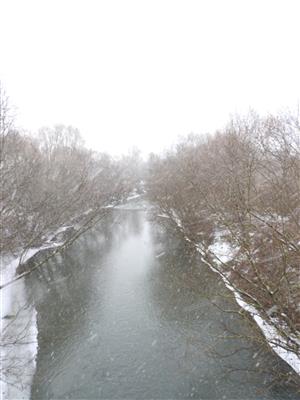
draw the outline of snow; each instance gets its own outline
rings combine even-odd
[[[161,218],[169,218],[167,219],[171,218],[167,215],[165,214],[158,214],[157,216]]]
[[[141,197],[141,195],[139,194],[135,194],[131,195],[127,197],[127,201],[128,201]]]
[[[215,234],[215,239],[213,243],[208,248],[208,249],[212,254],[216,256],[216,260],[215,260],[217,264],[224,263],[228,262],[234,258],[234,251],[231,245],[222,238],[222,232],[220,231],[216,231]]]
[[[165,252],[162,252],[155,256],[157,258],[163,257],[161,256],[165,255]]]
[[[108,205],[101,208],[105,209],[114,208],[114,204],[108,204]]]
[[[66,231],[71,228],[73,227],[70,225],[67,226],[63,226],[58,229],[57,230],[53,236],[55,236]],[[83,213],[83,215],[85,215],[91,212],[89,209],[87,212]]]
[[[183,227],[182,223],[180,219],[176,213],[173,209],[171,209],[172,217],[174,218],[172,218],[175,222],[179,228],[183,229]]]
[[[113,201],[113,202],[108,204],[108,205],[102,207],[102,209],[119,208],[125,207],[127,202],[131,200],[133,200],[141,197],[141,194],[137,194],[136,191],[133,191],[127,198],[123,200],[126,203],[124,204],[122,204],[122,201]]]
[[[50,244],[48,244],[48,243],[44,245],[37,248],[30,248],[24,253],[19,257],[17,257],[17,264],[24,263],[34,256],[34,255],[40,251],[48,249],[57,247],[63,244],[63,243],[58,242],[54,242]],[[64,232],[61,230],[57,230],[53,236],[54,237],[59,233]],[[67,229],[66,227],[65,231]]]

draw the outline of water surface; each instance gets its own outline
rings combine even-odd
[[[298,398],[295,392],[287,383],[273,383],[277,375],[290,370],[284,362],[246,338],[257,334],[256,329],[237,313],[238,309],[232,301],[232,297],[216,274],[200,263],[199,257],[182,238],[176,234],[173,227],[163,226],[153,217],[153,212],[146,209],[147,205],[140,201],[119,209],[111,210],[95,229],[87,233],[62,255],[58,256],[27,280],[28,293],[32,296],[38,315],[38,344],[37,367],[33,382],[31,394],[32,399],[182,399],[186,398],[211,399],[278,399]],[[234,313],[224,312],[220,309],[232,309]]]

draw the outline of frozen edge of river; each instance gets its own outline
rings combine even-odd
[[[278,333],[277,329],[261,317],[258,310],[244,301],[241,296],[230,283],[227,278],[223,274],[204,258],[203,251],[200,246],[192,242],[185,233],[180,219],[176,214],[174,210],[172,210],[172,217],[165,214],[158,214],[159,217],[171,219],[181,231],[186,241],[193,244],[198,252],[201,254],[201,259],[209,268],[220,276],[228,289],[233,292],[235,299],[239,306],[249,313],[261,330],[266,339],[267,342],[274,352],[282,359],[291,366],[292,369],[300,376],[300,356],[281,347],[280,344],[285,345],[288,341]],[[215,242],[209,247],[214,248],[214,252],[218,252],[220,249],[220,257],[222,262],[228,262],[232,257],[232,250],[227,242],[221,240],[220,235],[216,235]],[[297,338],[293,338],[294,341],[298,342]],[[218,260],[216,257],[215,261],[218,265]],[[218,254],[216,254],[218,258]]]

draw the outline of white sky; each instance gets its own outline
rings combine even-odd
[[[79,128],[88,145],[98,150],[120,153],[135,145],[144,152],[160,150],[175,141],[178,135],[213,131],[226,123],[231,113],[244,112],[251,107],[261,112],[274,111],[288,107],[295,109],[300,100],[300,0],[250,0],[181,0],[104,0],[0,0],[0,77],[13,104],[18,108],[17,124],[28,129],[35,130],[41,126],[57,123],[71,124]]]

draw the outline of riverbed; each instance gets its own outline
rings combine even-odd
[[[38,351],[36,357],[36,368],[31,387],[32,399],[218,399],[297,399],[296,390],[286,380],[280,380],[280,376],[290,371],[287,365],[264,346],[251,339],[259,334],[259,330],[241,313],[232,296],[220,278],[201,262],[199,255],[165,220],[161,221],[153,209],[144,201],[135,199],[122,207],[111,209],[98,225],[75,242],[68,250],[54,258],[26,279],[27,295],[36,311]]]

